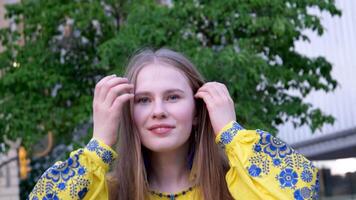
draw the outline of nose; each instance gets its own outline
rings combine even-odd
[[[167,113],[164,106],[162,102],[158,100],[158,101],[155,102],[152,113],[152,118],[157,118],[159,119],[167,117]]]

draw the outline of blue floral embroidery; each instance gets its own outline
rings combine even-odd
[[[221,141],[223,144],[227,144],[231,142],[232,141],[232,137],[229,132],[223,132],[221,136]]]
[[[277,178],[279,181],[282,188],[287,187],[291,187],[291,188],[295,186],[298,181],[298,175],[294,170],[290,168],[286,168],[279,174]]]
[[[238,123],[234,121],[232,125],[232,128],[230,128],[231,132],[236,132],[240,130],[244,130],[244,128]]]
[[[223,148],[232,141],[233,137],[237,134],[239,130],[244,130],[244,129],[241,125],[234,121],[232,124],[232,127],[222,133],[221,136],[219,143],[219,145]]]
[[[78,170],[78,174],[81,175],[85,174],[85,172],[86,172],[84,167],[80,167]]]
[[[57,187],[61,190],[64,190],[66,187],[65,183],[59,183]]]
[[[284,142],[277,138],[272,136],[270,133],[265,132],[261,130],[257,130],[257,131],[260,135],[260,139],[259,143],[262,147],[264,152],[269,155],[273,158],[275,157],[284,158],[288,155],[292,154],[293,150],[289,147]]]
[[[83,199],[87,193],[88,191],[88,190],[86,187],[84,188],[78,192],[78,197],[81,199]]]
[[[305,199],[318,199],[319,182],[317,177],[315,185],[311,185],[310,187],[300,188],[296,188],[300,177],[302,181],[310,183],[315,179],[313,179],[317,170],[310,161],[309,161],[302,155],[291,148],[285,143],[279,139],[274,137],[270,133],[260,130],[256,130],[257,134],[259,134],[260,138],[257,144],[252,147],[253,155],[248,159],[249,163],[247,169],[248,172],[251,177],[259,177],[270,176],[272,169],[277,172],[276,179],[282,189],[292,189],[294,193],[294,198],[298,200]]]
[[[261,146],[258,144],[256,144],[254,148],[254,149],[256,152],[260,152],[261,150]]]
[[[281,162],[281,160],[277,158],[275,159],[273,159],[273,164],[276,166],[280,166]]]
[[[319,173],[317,173],[315,185],[312,186],[313,193],[312,198],[314,200],[315,198],[315,200],[319,199],[319,190],[320,186],[319,179]]]
[[[294,194],[294,198],[295,200],[299,200],[310,199],[312,197],[312,193],[311,189],[310,189],[307,187],[303,187],[303,188],[295,190]]]
[[[248,171],[251,176],[255,177],[259,176],[261,172],[261,168],[257,167],[259,166],[253,165],[249,167]]]
[[[65,190],[71,191],[70,192],[71,199],[78,199],[78,195],[83,197],[87,193],[81,188],[86,188],[89,186],[89,182],[87,179],[83,178],[86,171],[85,167],[80,164],[79,157],[83,152],[82,148],[74,153],[72,153],[70,158],[68,158],[65,162],[61,162],[57,163],[47,170],[41,177],[38,181],[31,194],[33,195],[32,200],[39,200],[38,195],[46,195],[40,200],[58,200],[58,192]],[[82,191],[81,194],[77,192]],[[74,181],[68,181],[72,179]]]
[[[97,141],[94,139],[93,139],[87,144],[86,148],[90,151],[95,151],[99,146],[98,141]]]
[[[102,160],[106,163],[108,164],[109,163],[113,160],[113,156],[112,152],[108,151],[104,151],[102,155]]]
[[[43,197],[42,200],[59,200],[59,199],[56,194],[52,194],[54,193],[50,194],[45,194],[47,195]]]
[[[88,149],[90,151],[94,152],[101,158],[104,163],[108,164],[112,162],[113,160],[113,153],[111,151],[107,150],[99,145],[98,141],[97,140],[93,138],[93,140],[92,138],[88,144],[87,143],[86,149]]]
[[[301,175],[302,180],[305,182],[311,182],[313,177],[313,175],[310,171],[306,170],[304,170]]]
[[[52,166],[48,171],[48,173],[46,173],[46,178],[49,179],[53,180],[54,183],[56,183],[62,180],[66,182],[67,181],[72,177],[75,175],[75,170],[72,169],[79,167],[78,156],[79,155],[75,155],[74,158],[70,158],[66,161],[68,162],[61,162],[60,164]]]

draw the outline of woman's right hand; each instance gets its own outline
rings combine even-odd
[[[93,122],[94,124],[93,137],[102,141],[106,144],[110,146],[114,145],[116,143],[118,132],[118,127],[122,110],[123,104],[128,100],[134,97],[133,91],[134,85],[130,84],[127,78],[117,77],[114,75],[103,77],[96,85],[94,94],[93,107]]]

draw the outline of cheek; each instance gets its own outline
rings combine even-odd
[[[170,111],[171,114],[178,120],[182,122],[185,122],[188,126],[192,122],[194,109],[194,104],[188,101],[184,102],[182,102],[182,103],[171,106]]]
[[[149,114],[149,110],[148,106],[144,107],[140,106],[134,106],[133,111],[133,115],[135,116],[133,116],[135,124],[139,127],[141,127],[145,120],[148,116]]]

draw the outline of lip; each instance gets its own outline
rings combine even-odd
[[[151,130],[159,128],[175,128],[175,126],[167,124],[156,124],[151,126],[147,129]]]
[[[149,130],[153,133],[157,135],[161,135],[160,136],[168,134],[171,130],[175,128],[174,126],[167,124],[158,124],[154,125],[148,128],[148,130]]]

